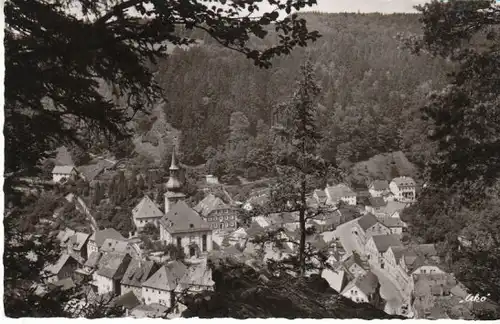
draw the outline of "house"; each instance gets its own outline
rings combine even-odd
[[[438,307],[440,300],[446,299],[450,299],[452,289],[457,286],[458,283],[453,275],[447,274],[419,274],[414,277],[413,302],[412,307],[415,318],[420,319],[443,319],[450,318],[446,308]],[[454,304],[456,305],[460,304],[460,298],[456,298]]]
[[[120,307],[125,310],[125,316],[127,317],[131,315],[131,311],[135,308],[141,305],[140,299],[131,291],[126,292],[128,293],[123,294],[115,299],[113,302],[113,306],[118,307]]]
[[[91,279],[94,272],[97,268],[100,260],[103,254],[104,253],[98,252],[93,252],[88,258],[86,262],[83,265],[83,266],[75,271],[75,275],[76,275],[81,279]]]
[[[132,259],[120,283],[121,285],[121,291],[122,295],[131,292],[135,294],[139,300],[142,300],[142,284],[154,274],[161,267],[153,261],[143,261],[139,259]]]
[[[132,259],[130,255],[119,253],[107,252],[100,259],[97,267],[97,271],[93,273],[94,281],[94,285],[97,286],[99,295],[109,293],[119,295],[121,294],[121,287],[120,283]]]
[[[389,182],[385,180],[374,180],[376,181],[371,182],[369,186],[368,185],[368,190],[372,198],[373,197],[381,197],[389,193],[389,191],[390,193]]]
[[[53,168],[52,173],[52,179],[54,183],[64,182],[71,179],[75,179],[78,173],[78,172],[74,166],[70,165],[58,166],[57,165]]]
[[[337,293],[341,293],[349,281],[353,280],[352,279],[349,274],[347,270],[346,270],[341,267],[338,268],[334,270],[328,269],[324,269],[321,274],[322,279],[323,278],[329,283],[330,287],[334,289]]]
[[[400,218],[400,215],[402,211],[406,208],[408,204],[397,201],[388,201],[385,205],[384,207],[383,205],[375,215],[378,217],[389,217]]]
[[[228,235],[228,243],[233,246],[237,244],[240,244],[238,245],[243,246],[246,241],[248,237],[247,230],[246,232],[245,228],[238,228],[238,229],[234,231]]]
[[[227,204],[218,197],[212,194],[209,194],[201,201],[193,209],[200,214],[213,230],[219,229],[223,229],[234,230],[237,228],[238,218],[238,212],[236,208],[234,208]]]
[[[365,209],[368,213],[372,213],[376,216],[383,215],[383,212],[384,208],[387,204],[387,202],[381,197],[370,197],[369,196],[367,205],[365,205]]]
[[[371,272],[367,272],[366,274],[360,277],[354,279],[348,283],[342,292],[341,295],[352,300],[357,303],[375,303],[379,298],[379,289],[380,285],[377,277]]]
[[[316,189],[313,194],[313,198],[316,200],[317,204],[322,205],[326,204],[327,198],[327,196],[324,190],[320,190]]]
[[[414,253],[413,257],[405,257],[402,261],[402,265],[403,269],[412,275],[425,274],[441,274],[445,272],[442,269],[441,260],[435,248],[435,244],[422,244],[411,247],[411,248]]]
[[[400,235],[407,230],[407,224],[400,219],[395,217],[380,217],[382,218],[378,218],[379,222],[386,226],[386,227],[390,229],[392,234],[398,234]]]
[[[137,229],[140,231],[143,229],[146,224],[151,223],[158,227],[159,220],[163,217],[164,214],[157,206],[149,197],[150,196],[145,195],[136,207],[132,211],[132,219]]]
[[[187,267],[182,263],[178,261],[173,261],[161,267],[147,280],[142,285],[142,298],[145,304],[151,304],[157,303],[167,307],[171,307],[174,299],[174,291],[187,270]]]
[[[351,228],[352,233],[361,245],[364,246],[369,238],[374,235],[383,235],[391,233],[390,229],[378,221],[378,220],[374,215],[370,214],[366,214],[359,218],[354,223],[352,229]]]
[[[218,185],[219,183],[219,181],[217,177],[213,175],[207,175],[205,176],[207,185]]]
[[[253,192],[248,200],[244,203],[242,208],[247,211],[251,211],[256,207],[262,207],[264,206],[269,202],[270,198],[271,190],[268,188],[267,188],[259,190]]]
[[[121,254],[127,253],[134,258],[140,258],[142,254],[136,243],[109,238],[105,240],[100,249],[100,251],[104,253],[108,252],[123,253]]]
[[[87,244],[90,237],[90,234],[79,232],[74,233],[69,239],[67,243],[67,246],[68,252],[73,253],[77,255],[82,258],[87,258],[88,253],[87,252]]]
[[[389,186],[391,191],[395,197],[396,200],[402,202],[408,202],[410,203],[415,201],[416,197],[416,182],[410,177],[402,176],[404,177],[399,177],[395,178],[390,182]]]
[[[393,234],[388,234],[384,235],[375,235],[371,237],[368,241],[365,246],[365,250],[367,254],[370,264],[374,265],[383,269],[385,268],[385,262],[384,253],[392,246],[402,246],[401,240],[399,235]]]
[[[345,184],[340,184],[333,186],[329,186],[325,189],[325,193],[327,198],[326,203],[328,205],[338,205],[341,201],[349,205],[356,205],[357,201],[356,200],[356,193]]]
[[[212,279],[212,271],[208,266],[206,260],[202,260],[202,261],[192,265],[187,269],[183,276],[180,280],[178,285],[175,290],[177,294],[186,292],[193,293],[197,293],[203,291],[209,290],[213,290],[215,283]]]
[[[79,167],[80,177],[88,183],[93,183],[97,176],[98,176],[105,171],[114,167],[116,162],[106,159],[98,159],[97,161],[91,164],[84,165]]]
[[[403,246],[390,246],[384,254],[383,257],[385,261],[386,274],[390,276],[400,289],[402,291],[406,293],[410,292],[413,288],[413,283],[411,277],[401,264],[406,257],[407,260],[416,257],[416,253],[407,247]]]
[[[362,261],[360,257],[357,253],[354,253],[350,255],[343,261],[343,265],[346,270],[355,278],[365,275],[368,271],[370,267],[366,264],[367,263]]]
[[[49,274],[49,278],[47,280],[48,283],[53,283],[64,279],[73,277],[75,270],[79,267],[80,263],[76,258],[68,253],[63,253],[55,264],[49,266],[44,269]]]
[[[125,239],[119,232],[112,228],[106,228],[106,229],[95,231],[90,237],[87,244],[87,251],[88,257],[94,252],[98,252],[104,242],[107,238],[118,240],[125,241]]]

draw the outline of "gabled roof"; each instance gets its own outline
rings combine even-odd
[[[363,262],[360,258],[358,254],[354,253],[350,255],[343,263],[346,269],[348,269],[354,264],[356,264],[362,268],[366,268],[365,264]]]
[[[416,185],[416,184],[413,178],[409,177],[404,177],[398,177],[393,179],[392,182],[393,182],[399,187],[415,187]]]
[[[379,218],[379,220],[382,224],[389,228],[395,228],[402,227],[406,227],[406,223],[405,223],[398,218],[394,217],[383,217]]]
[[[121,281],[121,285],[127,285],[137,287],[141,287],[143,283],[155,273],[160,267],[160,266],[153,261],[142,261],[137,259],[133,259],[130,263]]]
[[[364,275],[357,278],[356,278],[349,283],[347,285],[344,289],[343,293],[355,286],[356,287],[366,295],[369,296],[375,292],[379,282],[378,278],[370,271],[369,271]]]
[[[122,276],[131,260],[130,255],[118,253],[109,252],[104,254],[99,261],[97,274],[111,279],[121,279]]]
[[[53,169],[52,172],[54,174],[61,174],[70,175],[75,169],[75,167],[71,165],[59,166],[56,165]]]
[[[210,287],[214,285],[214,281],[212,280],[211,271],[205,262],[201,262],[201,263],[190,266],[187,270],[184,275],[181,279],[177,291],[188,288],[190,286],[210,286]]]
[[[384,213],[388,216],[390,216],[396,212],[398,212],[406,208],[407,204],[396,201],[388,201],[386,205],[385,206],[381,208],[380,212],[383,213]]]
[[[90,238],[90,240],[96,241],[95,242],[98,247],[101,247],[105,240],[109,238],[110,239],[112,239],[124,241],[126,240],[119,232],[112,228],[105,228],[107,229],[96,231],[98,232],[94,232]]]
[[[374,207],[375,208],[382,207],[387,205],[387,202],[381,197],[370,197],[368,198],[370,206]]]
[[[157,206],[149,197],[150,196],[145,195],[141,201],[139,203],[132,211],[132,215],[134,219],[149,218],[159,218],[163,216],[164,214]]]
[[[356,196],[356,193],[346,185],[344,184],[337,184],[339,185],[331,186],[327,187],[325,190],[332,200],[340,200],[340,198],[345,197],[349,197]]]
[[[377,191],[388,190],[389,188],[389,182],[386,180],[374,180],[369,186],[370,189],[377,190]]]
[[[60,257],[56,263],[52,265],[47,266],[46,269],[47,271],[52,273],[53,274],[58,274],[65,265],[69,262],[73,262],[78,263],[78,261],[73,257],[69,254],[65,253],[60,256]]]
[[[113,304],[116,306],[120,306],[130,310],[140,305],[141,305],[141,303],[137,297],[132,291],[127,292],[127,293],[120,296],[116,299],[114,300]]]
[[[256,235],[260,235],[264,233],[265,233],[265,229],[256,222],[254,220],[251,224],[251,225],[246,231],[248,237],[255,237]]]
[[[316,189],[315,191],[314,189],[314,194],[321,200],[326,199],[327,197],[325,192],[323,191],[325,190]]]
[[[194,207],[194,210],[203,216],[208,216],[212,211],[222,209],[227,209],[232,208],[224,202],[221,198],[217,197],[213,194],[209,194],[201,201]]]
[[[79,169],[80,173],[84,176],[87,181],[91,181],[95,179],[98,175],[106,169],[109,168],[113,167],[115,164],[112,162],[105,159],[101,159],[96,162],[96,163],[80,166]]]
[[[100,248],[101,252],[109,252],[126,253],[127,251],[128,242],[109,238],[105,240]]]
[[[209,224],[194,210],[188,206],[183,200],[176,202],[164,217],[160,220],[160,224],[170,233],[186,233],[198,231],[209,231],[210,229]]]
[[[358,218],[357,222],[362,230],[365,231],[377,223],[378,223],[378,220],[373,214],[369,213],[368,213],[363,216],[359,218]]]
[[[388,248],[392,246],[402,246],[402,243],[400,239],[400,235],[395,234],[391,234],[389,235],[375,235],[371,238],[374,242],[376,247],[379,252],[383,252],[387,251]]]
[[[185,275],[187,268],[182,262],[176,261],[172,261],[158,269],[149,279],[145,281],[142,285],[144,287],[152,288],[165,291],[172,291],[176,288],[179,283],[181,278]]]
[[[78,232],[73,235],[73,236],[70,237],[69,243],[72,249],[78,251],[80,251],[87,242],[90,236],[90,234],[80,232]]]

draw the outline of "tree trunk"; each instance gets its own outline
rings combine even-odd
[[[303,276],[305,275],[305,249],[306,227],[305,229],[306,221],[305,217],[306,207],[306,183],[305,174],[303,174],[301,184],[300,200],[301,202],[299,223],[300,221],[300,238],[299,253],[299,257],[300,275]]]

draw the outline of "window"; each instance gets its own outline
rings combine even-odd
[[[203,252],[207,251],[207,236],[205,233],[202,237],[202,250]]]
[[[220,229],[223,229],[224,228],[224,224],[222,223],[220,223]]]
[[[421,270],[423,274],[426,274],[426,270],[424,269]]]
[[[182,239],[183,238],[179,237],[177,239],[177,244],[178,248],[181,248],[182,244]]]

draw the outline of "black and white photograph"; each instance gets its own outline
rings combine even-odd
[[[8,318],[131,319],[230,319],[500,320],[500,0],[6,0],[1,3],[3,14],[2,154],[0,160],[3,170],[3,316]]]

